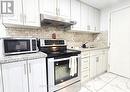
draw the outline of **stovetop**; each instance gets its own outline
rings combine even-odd
[[[65,56],[63,57],[68,56],[73,56],[77,55],[81,53],[81,51],[68,49],[63,51],[58,51],[48,52],[50,51],[46,52],[42,51],[42,52],[46,53],[48,58],[53,57],[60,57]]]
[[[81,51],[69,49],[67,49],[67,45],[66,45],[64,40],[50,39],[52,40],[39,39],[38,42],[38,46],[40,51],[46,53],[48,58],[53,57],[62,57],[69,56],[67,57],[71,56],[75,56],[81,53]]]

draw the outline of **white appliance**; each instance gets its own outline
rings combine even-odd
[[[126,7],[128,8],[125,8],[115,11],[111,13],[111,23],[110,40],[110,51],[109,56],[110,54],[110,61],[109,59],[110,63],[109,62],[110,66],[110,72],[120,75],[125,77],[130,78],[130,7]]]

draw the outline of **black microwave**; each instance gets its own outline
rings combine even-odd
[[[2,52],[4,55],[20,54],[27,53],[37,52],[38,50],[37,43],[37,39],[35,38],[3,38],[1,39],[0,40],[0,44],[3,49]]]

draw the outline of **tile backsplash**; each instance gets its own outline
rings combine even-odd
[[[107,32],[104,32],[100,34],[94,34],[82,32],[72,32],[69,30],[66,31],[61,28],[55,27],[45,26],[39,29],[24,29],[20,28],[22,29],[18,28],[7,28],[6,31],[7,36],[16,37],[36,37],[41,38],[50,39],[52,38],[52,34],[55,33],[56,33],[57,40],[58,39],[62,39],[66,40],[66,42],[69,48],[70,47],[80,47],[83,43],[87,42],[92,43],[96,46],[100,46],[99,45],[103,46],[107,46]]]

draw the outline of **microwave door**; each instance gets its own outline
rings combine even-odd
[[[6,54],[10,53],[14,53],[23,52],[30,51],[30,40],[4,40],[4,50]]]

